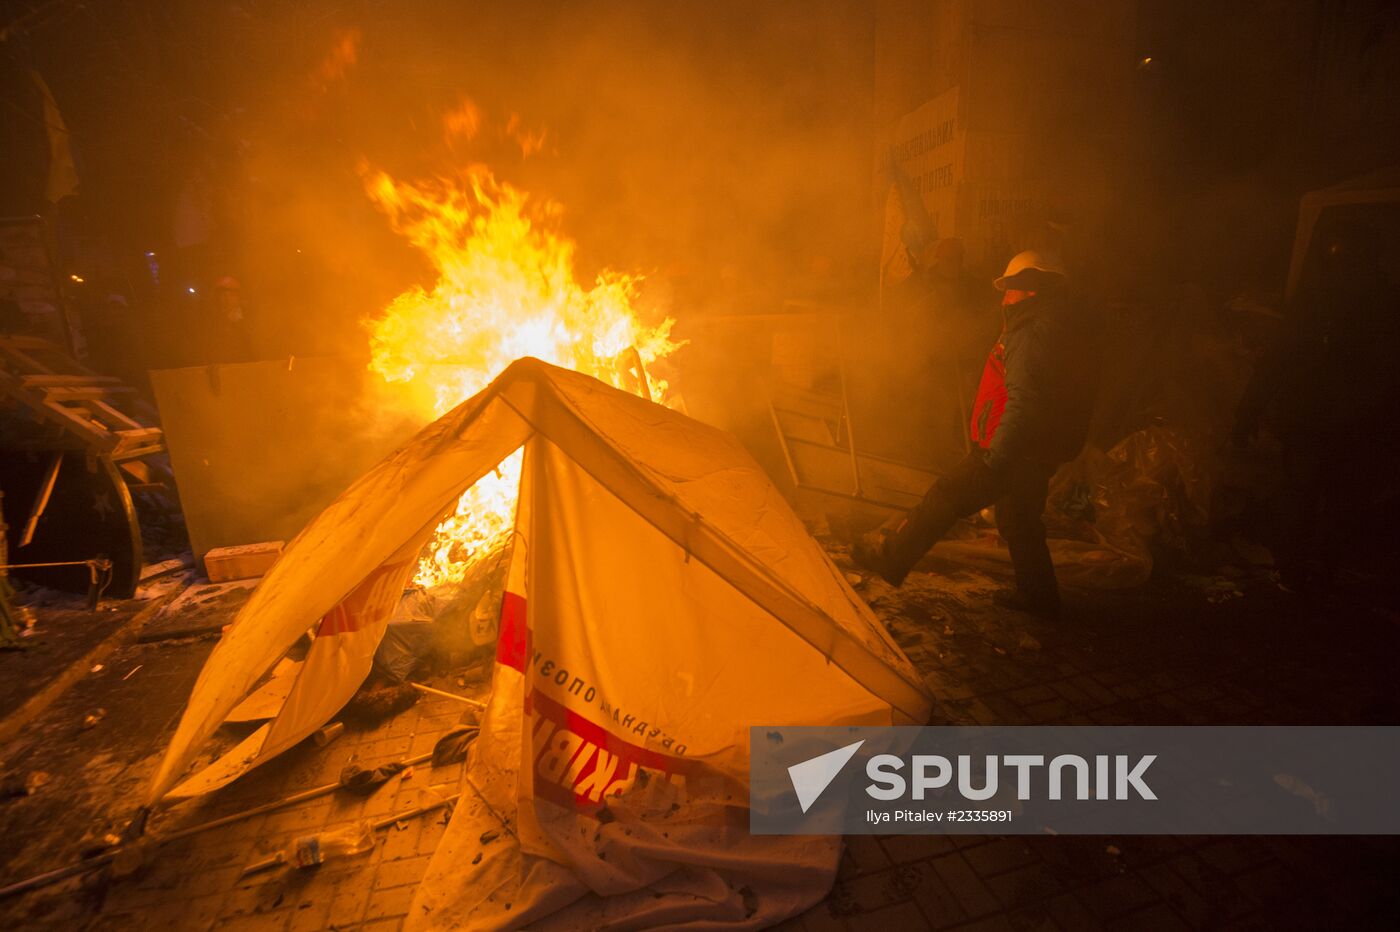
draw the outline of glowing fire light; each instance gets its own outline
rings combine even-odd
[[[459,183],[412,184],[398,181],[381,172],[365,173],[368,192],[394,226],[431,260],[439,278],[430,288],[415,287],[398,296],[371,326],[372,369],[390,382],[401,383],[424,418],[437,418],[479,391],[516,358],[530,355],[665,402],[666,385],[636,370],[674,351],[669,319],[654,327],[642,324],[631,305],[637,278],[612,272],[602,272],[591,289],[582,288],[573,277],[574,244],[557,233],[559,207],[533,200],[477,166]],[[522,456],[518,451],[460,498],[455,512],[440,525],[414,580],[425,587],[460,581],[474,562],[504,546],[512,525]]]

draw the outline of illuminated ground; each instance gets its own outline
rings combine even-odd
[[[917,574],[898,592],[873,582],[862,589],[939,695],[944,720],[985,723],[1395,723],[1400,702],[1392,671],[1400,636],[1395,614],[1378,608],[1374,583],[1354,576],[1338,597],[1321,609],[1305,609],[1262,578],[1241,581],[1240,595],[1212,605],[1200,584],[1160,583],[1133,592],[1069,594],[1070,617],[1055,627],[991,609],[985,596],[996,580],[943,565],[943,574]],[[851,839],[837,886],[822,904],[785,927],[808,930],[949,927],[988,929],[1359,927],[1400,913],[1393,877],[1400,847],[1389,839],[1283,839],[892,837]],[[140,879],[102,884],[69,882],[0,904],[0,915],[63,928],[397,928],[442,829],[440,815],[389,828],[375,852],[308,874],[274,872],[240,882],[240,869],[306,831],[403,810],[419,803],[425,786],[449,793],[461,777],[459,765],[437,773],[420,767],[365,801],[325,798],[170,846]],[[185,639],[124,647],[104,660],[104,670],[84,677],[4,750],[3,779],[42,769],[53,777],[32,796],[0,802],[0,870],[6,882],[66,863],[107,832],[121,827],[212,641]],[[376,729],[347,734],[325,749],[299,748],[207,802],[183,824],[239,810],[333,779],[347,761],[375,764],[422,752],[457,720],[461,708],[448,700],[425,699],[409,712]],[[84,731],[81,718],[97,706],[108,710],[103,722]],[[441,682],[459,692],[483,688]]]

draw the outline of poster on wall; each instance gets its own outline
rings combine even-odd
[[[957,191],[962,174],[963,134],[958,127],[958,90],[955,86],[906,114],[884,131],[876,152],[878,187],[885,195],[881,259],[881,282],[885,287],[899,283],[911,273],[913,263],[940,238],[952,235]]]

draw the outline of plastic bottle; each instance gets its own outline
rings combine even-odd
[[[283,853],[284,860],[300,868],[306,868],[316,866],[328,860],[360,854],[370,851],[376,842],[371,822],[363,822],[357,826],[334,832],[325,832],[298,837],[290,848]]]
[[[372,822],[366,821],[358,825],[334,832],[323,832],[298,837],[291,846],[266,859],[251,864],[244,868],[241,877],[287,864],[302,868],[314,867],[328,860],[360,854],[369,851],[374,847],[375,839]]]

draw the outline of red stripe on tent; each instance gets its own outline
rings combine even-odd
[[[613,734],[594,722],[564,707],[538,690],[533,690],[527,697],[525,707],[533,722],[531,728],[532,787],[535,797],[590,815],[595,814],[611,794],[623,791],[626,784],[638,778],[640,768],[660,779],[683,780],[701,773],[704,768],[700,761],[669,755],[638,746]]]
[[[599,724],[566,707],[535,689],[532,693],[533,705],[539,712],[585,740],[618,755],[637,762],[641,766],[674,772],[686,770],[687,759],[658,752],[632,743],[616,735]]]
[[[329,611],[323,618],[317,631],[317,637],[336,635],[357,632],[361,625],[361,621],[357,613],[351,611],[345,604],[341,603]]]
[[[366,622],[376,620],[396,604],[404,581],[402,577],[409,564],[405,562],[382,565],[370,574],[344,599],[324,615],[317,629],[317,637],[354,633],[360,630]]]
[[[503,594],[497,652],[497,661],[524,673],[528,650],[527,604],[524,596],[506,590]]]

